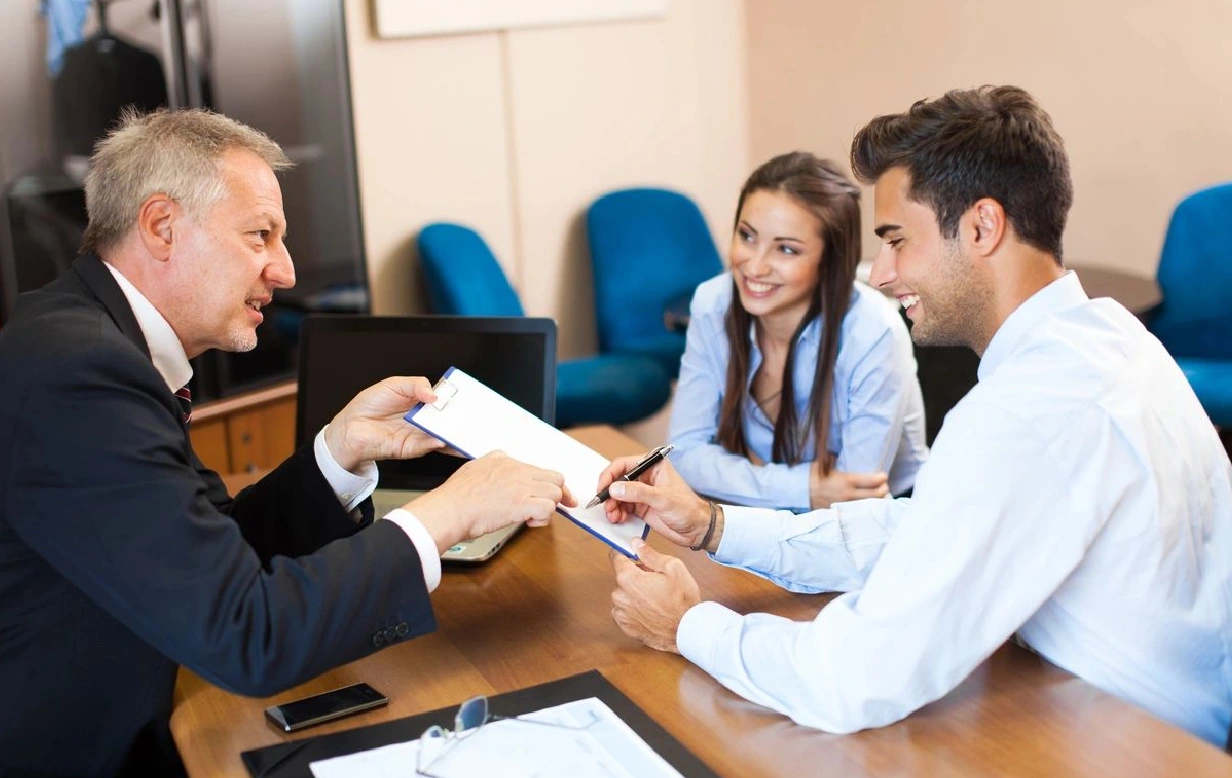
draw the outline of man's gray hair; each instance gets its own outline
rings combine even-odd
[[[263,133],[223,115],[202,109],[160,110],[143,114],[127,108],[120,117],[119,125],[96,145],[85,181],[86,204],[89,217],[81,252],[99,252],[114,248],[135,224],[140,207],[151,194],[163,193],[197,217],[202,217],[226,194],[220,166],[225,153],[234,149],[250,151],[263,159],[275,171],[287,170],[293,164],[278,145]]]

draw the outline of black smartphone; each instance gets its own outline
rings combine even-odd
[[[283,731],[290,732],[343,717],[387,704],[389,699],[366,683],[359,683],[301,699],[265,708],[266,716]]]

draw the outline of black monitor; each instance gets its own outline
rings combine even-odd
[[[548,318],[440,316],[388,317],[358,316],[310,316],[301,329],[296,433],[297,447],[309,442],[358,392],[391,375],[424,376],[434,383],[452,366],[458,367],[549,424],[555,424],[556,360],[556,323]],[[430,489],[439,485],[464,463],[457,458],[434,453],[419,459],[400,462],[388,461],[380,464],[382,487],[404,489]]]

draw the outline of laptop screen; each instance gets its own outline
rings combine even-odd
[[[297,411],[297,447],[309,442],[358,392],[391,375],[424,376],[434,383],[451,366],[460,367],[499,393],[550,424],[555,420],[556,327],[552,319],[524,317],[465,317],[443,316],[391,317],[349,316],[312,316],[306,319],[301,332]],[[380,462],[380,487],[399,489],[430,489],[439,485],[465,462],[457,458],[435,453],[413,460]]]

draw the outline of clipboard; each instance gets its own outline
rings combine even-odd
[[[718,778],[716,773],[596,670],[586,672],[530,687],[491,696],[489,702],[493,713],[505,716],[517,716],[531,711],[580,699],[596,697],[605,703],[656,752],[687,778]],[[313,778],[309,766],[312,762],[418,738],[429,725],[452,726],[456,704],[409,717],[319,736],[284,742],[243,752],[240,757],[250,775],[256,778]]]
[[[430,404],[419,403],[404,416],[405,420],[470,458],[477,458],[495,450],[502,450],[511,457],[538,467],[559,471],[565,476],[566,484],[580,504],[573,509],[557,505],[557,512],[628,557],[638,559],[631,545],[633,538],[645,538],[650,528],[638,518],[616,526],[608,522],[602,504],[587,509],[583,507],[594,493],[600,473],[610,464],[609,460],[489,388],[461,369],[450,367],[434,387],[438,399]]]

